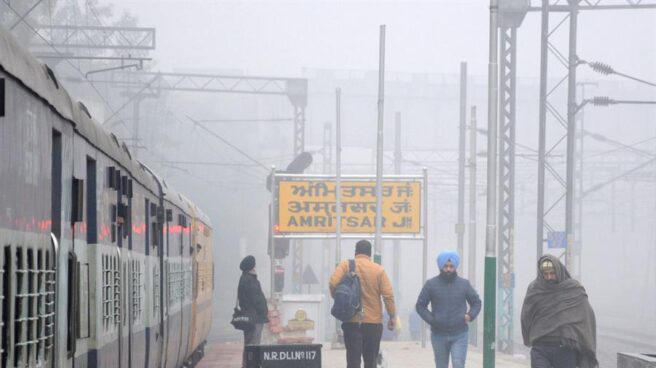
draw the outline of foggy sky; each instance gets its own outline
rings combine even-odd
[[[428,73],[458,73],[459,61],[468,61],[471,75],[487,75],[489,9],[487,0],[383,1],[328,1],[310,0],[296,1],[282,0],[260,1],[176,0],[114,0],[115,10],[128,9],[139,17],[140,26],[157,28],[157,48],[153,54],[157,61],[157,69],[166,70],[192,68],[198,70],[232,70],[251,75],[300,76],[304,68],[372,70],[378,68],[378,28],[381,23],[387,25],[386,66],[388,71]],[[648,79],[656,79],[656,70],[652,67],[656,62],[656,10],[584,11],[579,17],[579,55],[582,59],[603,61],[616,69],[636,74]],[[539,73],[540,13],[530,12],[519,30],[518,77],[537,77]],[[567,43],[561,43],[565,53]],[[559,18],[554,15],[552,25]]]

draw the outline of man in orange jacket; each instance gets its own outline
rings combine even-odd
[[[342,323],[347,359],[347,368],[360,368],[361,360],[364,360],[364,368],[375,368],[383,329],[383,316],[381,296],[384,302],[386,310],[389,315],[388,327],[391,331],[395,327],[396,313],[392,286],[382,266],[375,263],[371,260],[372,248],[371,243],[366,240],[359,240],[355,248],[355,271],[360,280],[362,292],[362,300],[363,314],[357,313],[351,321]],[[334,297],[335,290],[342,279],[349,269],[348,260],[344,260],[340,263],[331,277],[329,283],[331,295]]]

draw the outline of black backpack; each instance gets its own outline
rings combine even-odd
[[[351,259],[349,262],[349,272],[345,274],[335,290],[334,299],[334,304],[331,310],[331,313],[334,317],[343,322],[349,322],[355,314],[362,311],[361,293],[361,285],[359,277],[355,272],[355,261]]]

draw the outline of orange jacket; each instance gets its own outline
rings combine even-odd
[[[387,311],[390,316],[396,316],[396,312],[394,300],[393,289],[383,267],[371,261],[367,255],[360,254],[355,256],[355,270],[360,279],[362,291],[363,316],[362,319],[358,313],[350,322],[375,323],[383,323],[383,318],[381,298],[382,297]],[[349,269],[348,260],[343,260],[337,267],[330,279],[329,283],[331,295],[334,297],[335,290],[337,286]]]

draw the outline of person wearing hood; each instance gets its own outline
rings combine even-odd
[[[536,279],[529,284],[523,304],[521,315],[521,325],[524,345],[531,347],[531,368],[576,368],[593,368],[598,366],[596,355],[596,323],[594,311],[588,301],[587,293],[581,284],[570,276],[565,266],[554,255],[545,255],[540,258],[537,265],[538,270]]]
[[[251,315],[255,315],[255,323],[252,329],[244,331],[244,341],[243,366],[246,367],[246,354],[245,345],[259,345],[261,341],[263,325],[268,322],[268,308],[266,299],[257,278],[255,258],[250,255],[241,260],[239,267],[242,272],[238,286],[238,301],[240,309],[247,312]]]
[[[467,279],[459,277],[456,271],[460,263],[460,257],[457,252],[448,250],[438,254],[437,263],[440,273],[425,283],[418,297],[416,304],[416,311],[423,320],[431,326],[431,340],[434,353],[436,368],[447,368],[450,356],[453,368],[464,368],[468,345],[468,323],[474,320],[480,312],[482,304],[478,294]],[[429,311],[428,303],[432,304]]]

